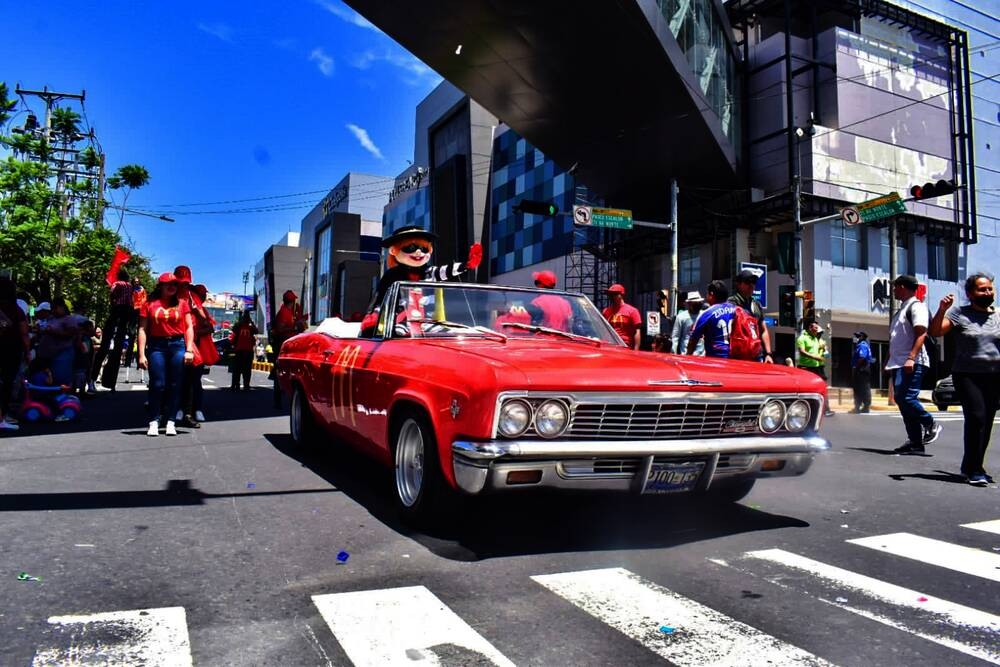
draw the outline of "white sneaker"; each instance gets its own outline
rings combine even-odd
[[[175,422],[172,420],[168,420],[166,423],[165,434],[168,436],[176,436],[177,432],[175,426]]]
[[[175,416],[175,420],[173,421],[182,421],[184,417],[184,415],[183,411],[179,409],[176,414]]]
[[[15,431],[20,429],[18,424],[11,423],[4,419],[0,420],[0,421],[0,430],[8,430]]]
[[[195,421],[200,422],[205,422],[206,420],[204,415],[202,411],[198,409],[195,413]]]
[[[154,437],[158,435],[159,421],[157,420],[153,420],[149,422],[149,426],[147,432],[147,436]]]

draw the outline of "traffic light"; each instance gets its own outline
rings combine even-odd
[[[779,286],[779,326],[795,327],[795,287],[791,285]]]
[[[959,188],[954,180],[939,180],[935,183],[926,183],[922,185],[915,185],[911,187],[910,192],[911,196],[916,200],[923,200],[952,194]]]
[[[513,210],[523,213],[532,214],[543,216],[555,216],[558,212],[558,208],[554,203],[534,200],[522,200],[515,205]]]
[[[803,321],[816,321],[815,304],[812,291],[803,291]]]

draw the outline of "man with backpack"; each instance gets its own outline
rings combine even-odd
[[[754,297],[753,293],[759,276],[751,270],[743,269],[734,278],[734,293],[727,301],[743,309],[751,315],[756,322],[756,334],[760,342],[760,349],[756,360],[766,363],[773,363],[771,348],[770,333],[764,315],[763,308],[758,300]],[[754,333],[748,332],[749,337]]]
[[[686,355],[694,354],[700,340],[704,339],[704,351],[706,357],[730,358],[730,333],[738,307],[727,301],[728,295],[728,289],[722,281],[714,280],[707,287],[707,301],[710,305],[707,309],[701,312],[691,330],[687,345]]]
[[[929,322],[929,312],[927,306],[915,296],[919,283],[913,275],[900,275],[893,282],[893,297],[903,303],[890,323],[889,358],[885,367],[892,377],[894,396],[906,429],[909,440],[893,451],[898,454],[924,454],[926,445],[938,439],[942,428],[926,410],[918,399],[923,376],[930,366],[929,356],[924,346]]]

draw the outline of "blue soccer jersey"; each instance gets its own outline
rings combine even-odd
[[[704,347],[706,356],[728,358],[730,347],[730,333],[737,306],[730,303],[720,303],[711,306],[701,313],[691,332],[691,340],[697,341],[703,337],[705,341]]]

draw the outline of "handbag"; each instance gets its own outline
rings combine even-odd
[[[197,339],[195,347],[193,364],[196,366],[209,366],[213,365],[219,361],[220,356],[210,336],[202,336]]]

